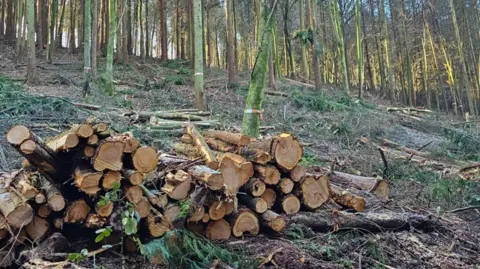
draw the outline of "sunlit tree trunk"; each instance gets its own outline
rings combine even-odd
[[[362,42],[363,36],[362,38],[361,23],[360,0],[356,0],[355,16],[356,20],[356,35],[357,57],[358,73],[359,85],[358,98],[361,99],[362,97],[364,77],[363,74],[363,49]]]
[[[266,0],[261,0],[260,24],[259,25],[258,39],[260,45],[251,76],[244,115],[241,132],[251,137],[259,137],[259,129],[262,112],[264,96],[264,88],[265,88],[268,65],[268,59],[270,56],[271,50],[272,28],[272,22],[273,24],[272,15],[274,14],[275,6],[271,8],[267,7]]]
[[[337,1],[334,1],[332,5],[333,7],[334,19],[337,37],[338,47],[341,59],[341,66],[343,78],[343,87],[344,93],[348,95],[349,93],[349,83],[348,70],[346,60],[345,47],[343,35],[342,24],[339,11],[338,9],[338,5]]]
[[[85,95],[89,94],[90,90],[91,68],[91,22],[92,24],[91,17],[91,0],[85,0],[84,5],[84,62],[84,79],[85,79],[83,91]]]
[[[234,40],[235,36],[233,24],[233,0],[226,0],[226,20],[227,24],[226,28],[227,42],[227,50],[228,72],[228,81],[230,85],[236,81],[236,68]]]
[[[17,12],[17,23],[19,31],[18,30],[16,45],[16,51],[17,55],[16,60],[17,64],[19,64],[22,58],[22,49],[23,49],[21,45],[22,43],[22,30],[21,32],[22,26],[22,20],[24,11],[23,11],[25,4],[23,0],[21,0],[16,4],[18,5]]]
[[[195,47],[195,67],[194,65],[195,72],[194,76],[195,86],[195,107],[200,110],[204,110],[205,109],[203,89],[204,88],[203,59],[203,55],[204,51],[202,46],[199,45]],[[203,14],[202,9],[202,0],[194,0],[193,6],[194,20],[194,26],[195,44],[202,44],[203,33],[202,28],[202,18]]]
[[[100,0],[92,0],[92,8],[91,6],[92,12],[92,18],[91,45],[91,73],[92,77],[95,77],[97,69],[97,59],[98,37],[98,7],[99,3],[97,2]]]
[[[168,43],[167,30],[166,7],[166,3],[165,0],[159,0],[159,1],[161,8],[159,11],[160,13],[160,28],[161,32],[159,33],[161,41],[161,60],[163,61],[167,61],[168,59],[168,46],[167,41]]]
[[[35,38],[35,17],[34,0],[27,0],[26,6],[27,10],[28,35],[28,59],[27,64],[26,83],[36,83],[39,79],[37,70],[36,61]]]
[[[467,99],[469,111],[471,115],[475,115],[475,111],[472,98],[470,93],[468,76],[468,72],[466,66],[465,59],[464,61],[463,41],[461,40],[460,33],[457,22],[456,14],[454,5],[453,0],[449,0],[450,7],[451,11],[451,14],[455,32],[459,60],[462,70],[461,74],[462,80],[461,86],[465,95]]]
[[[50,19],[50,24],[49,39],[47,57],[47,61],[48,63],[52,63],[53,57],[53,50],[55,42],[55,35],[54,33],[57,15],[58,7],[58,2],[57,0],[53,0],[52,3],[50,13],[51,14]]]
[[[113,82],[113,70],[114,48],[114,40],[116,29],[116,23],[115,4],[115,0],[108,0],[109,4],[109,34],[107,51],[106,68],[105,73],[106,87],[105,89],[108,94],[113,96],[115,94],[115,90]]]
[[[143,5],[142,0],[138,0],[138,26],[138,30],[140,34],[140,56],[143,62],[145,61],[145,40],[144,36],[143,17]]]
[[[75,12],[70,12],[70,22],[69,41],[69,45],[70,51],[73,55],[75,52],[75,46],[76,48],[75,41]],[[70,10],[75,10],[75,1],[70,0]]]
[[[315,90],[320,91],[321,87],[321,78],[319,62],[319,47],[320,49],[319,40],[318,27],[317,20],[317,16],[316,12],[317,8],[316,1],[314,0],[307,0],[307,20],[312,30],[312,63],[314,75],[315,86]]]

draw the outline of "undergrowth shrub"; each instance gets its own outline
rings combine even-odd
[[[182,67],[187,65],[188,63],[189,62],[181,59],[170,59],[168,60],[161,65],[164,67],[165,67],[173,69],[178,69]]]
[[[170,85],[168,84],[181,85],[185,85],[186,83],[185,77],[181,75],[169,75],[165,77],[165,84]]]
[[[151,241],[143,246],[144,252],[147,258],[151,259],[159,255],[168,264],[170,268],[187,268],[196,269],[209,268],[215,260],[219,260],[226,264],[235,268],[255,268],[259,265],[259,261],[251,257],[251,253],[243,253],[239,250],[232,250],[219,246],[204,238],[201,238],[186,230],[174,230],[166,233],[162,238]]]
[[[444,149],[444,154],[451,158],[457,158],[467,160],[480,161],[480,138],[473,134],[449,128],[443,128],[443,135],[447,138],[448,142],[442,143],[441,147]]]
[[[352,111],[361,108],[367,108],[371,109],[375,107],[375,105],[366,103],[362,100],[352,98],[348,96],[330,96],[322,92],[318,92],[304,91],[304,94],[297,89],[292,92],[292,98],[293,104],[301,108],[306,108],[314,110],[322,113],[326,112],[335,111]]]

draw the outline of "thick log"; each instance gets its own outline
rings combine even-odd
[[[106,170],[119,171],[122,169],[123,165],[122,159],[124,146],[123,142],[112,139],[104,139],[99,145],[96,150],[95,154],[92,158],[92,162],[93,168],[97,171],[102,171]]]
[[[324,176],[316,177],[312,175],[306,175],[299,186],[299,194],[301,197],[303,203],[308,209],[313,210],[321,206],[326,202],[327,202],[330,196],[329,191],[329,186],[328,177]]]
[[[365,199],[362,197],[351,193],[337,186],[330,184],[330,191],[331,197],[335,202],[343,207],[349,208],[354,210],[358,212],[363,212],[365,208]]]
[[[31,139],[36,140],[36,138],[33,133],[31,133],[29,129],[26,127],[22,125],[17,125],[15,126],[14,126],[7,132],[6,137],[7,142],[13,146],[19,146],[24,142],[27,140]]]
[[[114,206],[113,202],[108,202],[105,204],[103,204],[99,205],[98,202],[95,206],[95,212],[101,217],[108,217],[112,214],[114,207]]]
[[[271,144],[271,150],[270,152],[278,166],[285,170],[289,171],[293,169],[298,164],[301,159],[303,155],[303,151],[301,146],[297,139],[291,134],[282,133],[282,134],[278,136],[273,138]]]
[[[44,236],[46,236],[49,229],[49,225],[48,221],[40,217],[36,216],[34,216],[31,222],[27,225],[25,229],[28,235],[33,241],[34,243],[38,243]]]
[[[203,236],[205,235],[205,230],[204,223],[200,221],[201,222],[188,222],[186,226],[188,230],[189,230],[194,233],[198,235]]]
[[[235,196],[239,190],[241,186],[247,183],[248,179],[253,176],[253,167],[252,163],[247,161],[239,155],[234,154],[230,153],[226,153],[221,156],[219,167],[218,169],[222,174],[224,179],[225,191],[226,196]]]
[[[156,149],[152,147],[148,146],[144,146],[135,150],[132,154],[132,160],[134,168],[138,171],[142,173],[148,173],[154,170],[156,167],[158,163],[158,154]]]
[[[131,185],[125,184],[125,193],[126,199],[130,202],[134,204],[139,203],[143,196],[143,190],[140,186],[136,185]]]
[[[65,207],[66,202],[63,196],[57,187],[46,177],[40,174],[38,175],[38,179],[39,187],[44,191],[47,203],[52,210],[56,212],[63,210]]]
[[[19,130],[24,131],[25,126],[14,126],[7,134],[7,142],[9,138],[15,142],[10,144],[15,147],[19,153],[23,156],[28,160],[30,165],[35,166],[39,170],[46,173],[51,176],[54,176],[58,174],[61,167],[60,166],[60,162],[57,155],[53,150],[48,147],[35,135],[27,129],[28,134],[22,136],[27,137],[29,138],[23,141],[20,145],[14,145],[17,141],[11,137],[15,134],[19,135]]]
[[[76,185],[80,190],[89,195],[94,195],[101,190],[100,186],[100,181],[104,173],[95,171],[88,166],[80,166],[75,169],[73,176]]]
[[[222,201],[214,201],[210,206],[208,212],[210,221],[211,220],[217,220],[221,219],[225,216],[226,208],[225,203]]]
[[[134,138],[130,136],[126,136],[124,140],[125,147],[124,148],[124,153],[132,153],[136,151],[140,146],[140,144],[141,144],[139,140]]]
[[[152,237],[159,237],[163,235],[167,232],[173,229],[173,223],[177,218],[181,208],[177,205],[169,205],[166,209],[162,217],[157,216],[152,213],[147,216],[147,220],[146,222],[149,233]]]
[[[406,213],[349,213],[341,211],[334,214],[326,211],[314,212],[302,212],[289,217],[287,222],[290,227],[303,226],[308,227],[318,232],[324,232],[335,231],[339,229],[345,230],[348,229],[358,229],[371,232],[400,231],[405,230],[409,230],[413,228],[425,231],[431,231],[437,228],[441,228],[441,225],[435,217]]]
[[[31,206],[27,203],[23,197],[19,196],[17,192],[10,190],[6,189],[5,185],[0,181],[0,215],[3,215],[10,227],[15,228],[20,228],[26,225],[32,221],[33,215],[33,210]]]
[[[73,202],[67,207],[67,208],[64,213],[64,222],[66,223],[70,223],[83,222],[86,218],[89,212],[90,212],[90,208],[86,203],[84,200],[77,200]]]
[[[197,208],[190,213],[188,218],[187,221],[190,222],[198,222],[202,220],[204,213],[205,215],[205,210],[204,206],[201,206]]]
[[[208,225],[205,231],[205,235],[207,239],[214,240],[226,240],[230,238],[231,232],[232,230],[230,225],[227,221],[222,218],[223,219],[215,220],[211,221]]]
[[[241,190],[252,196],[257,197],[261,196],[264,192],[266,188],[266,187],[265,183],[257,178],[252,177],[252,178],[249,179],[246,184],[241,187]]]
[[[188,173],[187,175],[188,175],[182,182],[176,181],[176,185],[171,184],[167,182],[161,189],[163,191],[172,199],[177,200],[182,200],[186,198],[189,194],[191,189],[191,184],[192,182],[191,177]],[[173,182],[173,179],[171,179],[171,182]],[[173,178],[175,177],[174,175]]]
[[[195,145],[199,150],[202,155],[205,159],[207,165],[212,162],[216,161],[215,155],[213,153],[207,144],[204,138],[194,125],[188,124],[185,128],[185,132],[191,136],[193,140],[193,145]]]
[[[248,209],[243,208],[229,217],[232,228],[232,234],[236,237],[240,237],[247,232],[254,236],[258,235],[260,229],[258,217],[255,213]]]
[[[263,199],[258,197],[254,197],[244,194],[238,194],[238,198],[239,202],[240,202],[255,212],[261,214],[267,211],[267,206],[268,208],[267,202]]]
[[[379,198],[384,200],[388,200],[389,192],[389,185],[388,181],[371,177],[367,177],[354,175],[336,171],[329,173],[329,178],[332,182],[336,182],[343,183],[361,190],[369,191],[375,194]]]
[[[93,127],[89,124],[88,123],[85,123],[81,124],[76,124],[72,126],[71,131],[81,138],[89,138],[92,134],[93,136],[94,131]]]
[[[48,141],[47,146],[53,150],[57,152],[62,151],[66,151],[74,148],[79,144],[79,140],[78,136],[74,133],[70,132],[67,132],[59,136],[53,138]]]
[[[142,197],[140,201],[139,202],[135,204],[135,209],[139,214],[140,218],[142,219],[148,216],[152,208],[152,206],[148,199],[146,197]]]
[[[297,196],[291,194],[281,198],[279,202],[283,212],[289,215],[298,213],[300,211],[301,205],[300,201]]]
[[[277,195],[274,189],[270,188],[266,188],[264,192],[260,197],[261,198],[266,201],[267,205],[267,208],[272,208],[275,203],[276,199],[277,199]]]
[[[285,229],[286,225],[286,222],[283,216],[280,215],[271,210],[267,210],[266,212],[261,215],[261,224],[277,232],[281,232]]]
[[[125,178],[129,181],[131,185],[141,185],[144,179],[144,174],[136,170],[132,169],[124,169],[123,172]]]
[[[193,166],[188,169],[188,173],[193,176],[193,178],[197,180],[198,181],[205,183],[208,187],[209,189],[214,190],[219,190],[223,188],[224,184],[224,179],[222,173],[212,169],[206,166],[200,165],[196,165],[198,166]]]
[[[94,131],[97,133],[99,133],[107,131],[108,127],[108,124],[101,122],[100,123],[96,123],[93,127]]]
[[[280,192],[284,194],[288,194],[291,193],[295,185],[293,181],[289,178],[281,178],[279,182],[276,187]]]
[[[108,222],[108,219],[105,217],[98,215],[99,214],[89,213],[85,221],[85,227],[87,228],[91,228],[96,229],[104,227]]]
[[[114,188],[116,186],[114,185],[119,185],[121,181],[121,173],[117,171],[107,171],[103,176],[102,187],[105,189],[109,190]]]
[[[258,178],[262,180],[265,184],[272,185],[277,185],[281,177],[281,175],[279,171],[275,166],[269,165],[256,165],[255,164],[254,169]]]
[[[300,182],[306,174],[305,168],[299,165],[296,165],[290,172],[290,178],[295,182]]]
[[[250,138],[244,134],[227,132],[228,131],[220,131],[211,130],[204,132],[205,136],[215,138],[225,142],[239,146],[244,146],[249,144],[250,142]]]
[[[221,152],[235,152],[237,148],[233,145],[226,142],[209,137],[205,138],[207,145],[213,150]]]

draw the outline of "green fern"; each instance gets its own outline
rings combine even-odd
[[[205,239],[197,237],[192,233],[186,230],[173,230],[165,234],[162,238],[154,240],[144,245],[145,256],[150,259],[156,255],[160,254],[165,262],[172,268],[189,268],[194,269],[209,268],[215,260],[219,260],[235,268],[255,268],[259,265],[259,260],[244,256],[221,247]]]

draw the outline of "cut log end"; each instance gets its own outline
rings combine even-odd
[[[224,180],[223,175],[219,172],[208,167],[206,166],[200,165],[198,166],[194,166],[189,168],[188,173],[194,177],[197,180],[204,183],[212,190],[219,190],[223,188],[224,184]]]
[[[107,217],[111,215],[113,211],[114,205],[112,202],[108,202],[108,203],[101,205],[97,205],[95,208],[96,213],[100,216],[103,217]]]
[[[90,211],[90,207],[88,206],[84,200],[78,200],[73,202],[72,202],[67,209],[64,214],[64,222],[69,223],[73,223],[80,222],[84,221]]]
[[[220,201],[214,201],[209,208],[209,218],[212,220],[217,220],[221,219],[225,216],[226,210],[225,203]]]
[[[125,186],[125,191],[127,200],[132,203],[134,204],[139,203],[143,196],[143,189],[139,186],[135,186],[127,185],[129,186]]]
[[[139,214],[140,218],[142,219],[148,216],[150,212],[152,207],[150,203],[146,197],[142,197],[139,202],[135,204],[135,209]]]
[[[139,140],[132,137],[128,137],[124,142],[125,145],[124,150],[125,153],[131,153],[138,149],[140,146],[140,142]]]
[[[20,147],[20,151],[24,153],[25,154],[29,155],[34,153],[36,148],[37,148],[37,144],[32,140],[28,140],[24,142],[23,142]]]
[[[299,165],[296,165],[290,172],[290,178],[295,182],[300,182],[302,179],[306,174],[305,168]]]
[[[215,220],[210,222],[207,227],[205,231],[205,235],[208,239],[213,240],[226,240],[230,238],[231,232],[231,227],[229,223],[223,219],[218,219],[220,220]]]
[[[281,206],[283,210],[286,214],[295,214],[299,212],[301,207],[301,205],[300,201],[295,195],[291,194],[282,198],[281,202]]]
[[[202,220],[203,216],[205,213],[205,208],[202,206],[201,206],[197,208],[192,212],[187,220],[189,221],[187,222],[197,222]]]
[[[25,229],[30,238],[35,242],[37,242],[43,238],[47,233],[49,229],[49,224],[45,219],[35,216],[32,220],[26,227]]]
[[[144,174],[138,171],[131,169],[127,169],[123,171],[125,176],[132,185],[140,185],[144,179]]]
[[[18,125],[14,126],[7,132],[6,139],[10,144],[18,146],[22,144],[25,141],[30,138],[30,130],[26,127],[22,125]]]
[[[123,155],[124,143],[120,141],[114,141],[104,140],[98,147],[95,156],[92,157],[92,161],[93,167],[96,171],[103,171],[107,169],[114,171],[120,171],[123,166],[122,157]]]
[[[132,158],[133,164],[136,170],[142,173],[148,173],[154,170],[158,163],[158,155],[156,150],[152,147],[148,146],[144,146],[144,147],[139,148],[132,154]]]
[[[82,138],[88,138],[93,135],[94,131],[93,127],[89,124],[84,123],[84,124],[75,125],[72,129],[73,130],[74,130],[77,135],[78,136]]]
[[[261,196],[264,192],[266,188],[266,184],[257,178],[250,178],[249,180],[242,188],[245,192],[253,196],[257,197]]]
[[[220,163],[219,170],[222,174],[224,179],[224,183],[226,187],[225,194],[228,196],[232,196],[236,195],[242,185],[243,185],[247,182],[249,178],[253,176],[253,166],[251,162],[247,162],[244,158],[235,154],[227,153],[222,156]]]
[[[239,195],[239,200],[242,204],[246,205],[252,210],[257,213],[263,213],[268,209],[268,205],[266,201],[264,199],[257,197],[252,197],[248,195]]]
[[[267,208],[272,208],[275,203],[276,199],[277,199],[277,195],[275,191],[271,188],[266,188],[264,192],[260,197],[264,200],[265,200],[267,204]]]
[[[79,144],[79,140],[78,136],[74,133],[68,133],[65,134],[58,137],[56,137],[49,141],[47,144],[48,147],[55,151],[59,151],[68,150],[74,148]]]
[[[265,184],[272,185],[277,185],[281,177],[281,175],[279,171],[276,167],[269,165],[264,166],[262,165],[256,165],[254,168],[259,178],[262,179]]]
[[[261,221],[263,225],[268,227],[277,232],[279,232],[283,231],[286,226],[286,222],[283,216],[280,215],[270,210],[267,210],[266,212],[262,214],[261,219],[262,217],[262,221]]]
[[[300,186],[302,197],[303,204],[309,209],[313,210],[321,206],[328,201],[330,195],[329,192],[328,176],[322,176],[317,178],[312,175],[308,175],[310,176],[306,176]]]
[[[33,210],[32,208],[29,204],[25,203],[23,204],[17,205],[15,209],[8,214],[6,214],[6,219],[10,226],[14,228],[19,228],[26,225],[32,221],[33,217]],[[1,203],[0,208],[1,209],[6,204],[2,204]],[[0,212],[4,212],[2,211],[4,210],[0,211]]]
[[[295,185],[293,181],[291,179],[287,178],[282,178],[277,186],[278,186],[278,188],[283,194],[287,194],[291,193]]]
[[[102,187],[105,189],[113,189],[114,187],[117,183],[119,184],[121,180],[121,176],[120,172],[116,171],[107,171],[103,176]]]
[[[241,237],[244,233],[248,232],[252,235],[258,235],[260,229],[258,217],[251,211],[247,209],[241,209],[233,216],[232,221],[232,234],[236,237]]]
[[[303,151],[301,146],[297,139],[293,135],[284,133],[279,136],[274,138],[272,145],[272,152],[275,160],[277,164],[282,168],[289,171],[293,169],[298,164],[301,159],[303,155]]]

